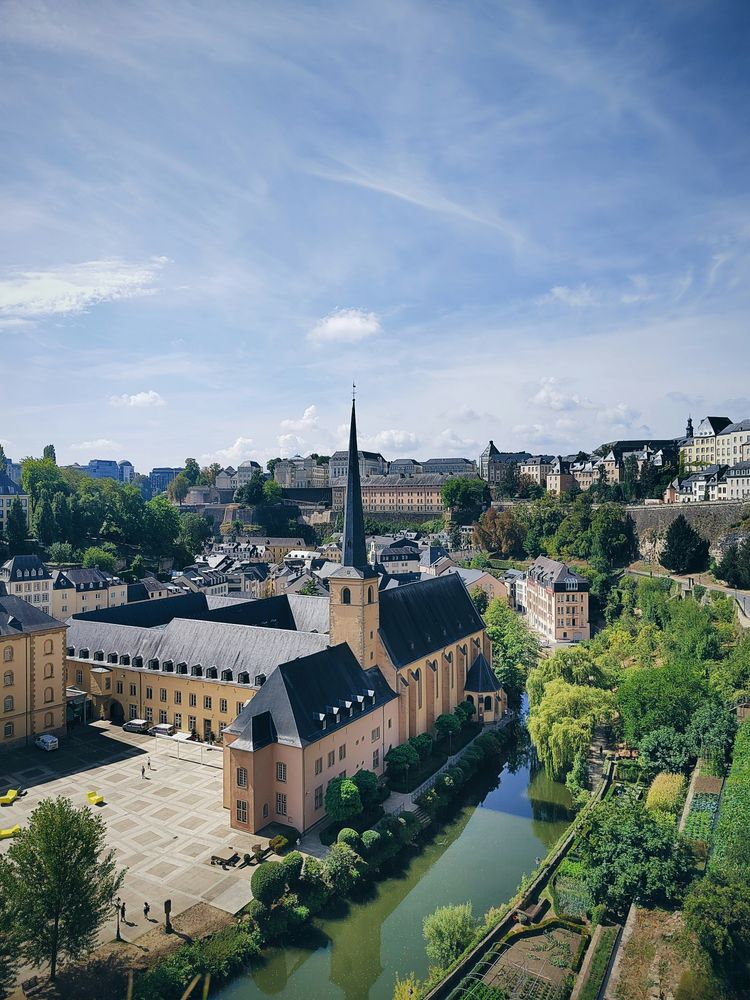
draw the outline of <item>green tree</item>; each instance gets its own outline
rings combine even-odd
[[[664,546],[660,559],[661,564],[670,571],[680,574],[698,572],[706,567],[708,556],[708,543],[689,523],[681,513],[672,523],[666,531]]]
[[[298,593],[302,596],[318,596],[320,592],[318,584],[315,579],[310,579],[299,589]]]
[[[330,818],[336,821],[346,821],[362,813],[363,807],[359,790],[356,783],[350,778],[344,777],[336,777],[329,782],[325,794],[325,806],[326,812]]]
[[[117,558],[115,553],[109,548],[105,548],[102,546],[92,546],[85,550],[83,557],[83,566],[89,568],[97,568],[105,572],[115,574],[117,566]]]
[[[435,729],[439,739],[444,739],[457,734],[461,728],[461,724],[457,718],[452,714],[444,713],[438,716],[435,721]]]
[[[531,633],[525,620],[518,615],[500,598],[494,598],[489,604],[484,616],[492,648],[492,662],[493,670],[507,695],[509,706],[515,708],[519,707],[529,671],[537,663],[539,656],[539,647],[538,642]]]
[[[474,528],[473,537],[474,543],[486,551],[499,554],[503,558],[517,556],[523,554],[523,548],[525,529],[510,510],[498,512],[491,506],[480,517]]]
[[[189,480],[184,473],[180,473],[168,484],[167,493],[170,499],[181,505],[186,497],[191,485]]]
[[[193,458],[185,458],[185,466],[182,474],[188,482],[190,486],[196,485],[200,479],[201,473],[200,467],[197,461]]]
[[[8,510],[6,521],[6,534],[11,555],[18,554],[24,547],[28,532],[27,515],[18,497],[14,497]]]
[[[264,487],[265,479],[260,471],[256,470],[252,475],[249,481],[235,491],[234,498],[234,502],[249,506],[256,506],[263,503],[264,499]]]
[[[686,735],[686,740],[692,752],[698,756],[707,760],[719,774],[724,774],[729,761],[737,730],[737,718],[722,702],[710,701],[700,705],[693,714]]]
[[[686,925],[695,935],[716,969],[728,978],[747,983],[750,958],[750,887],[745,879],[738,877],[724,877],[718,875],[713,877],[705,877],[694,883],[686,898],[683,912]]]
[[[55,464],[57,464],[56,459],[56,455],[55,448],[54,444],[49,444],[44,446],[43,453],[43,459],[52,461]]]
[[[425,939],[427,956],[442,969],[447,968],[469,946],[477,928],[477,922],[472,914],[470,901],[462,904],[439,907],[425,918],[423,924],[423,935]]]
[[[282,502],[283,496],[282,487],[272,479],[264,481],[263,488],[263,501],[267,504],[278,504]]]
[[[488,488],[482,480],[468,477],[455,476],[448,479],[441,489],[441,495],[444,508],[448,510],[467,511],[478,510],[487,500]]]
[[[212,533],[211,525],[204,516],[191,512],[180,515],[180,527],[177,540],[177,544],[181,546],[189,553],[191,559],[202,550],[204,544]]]
[[[570,684],[559,678],[548,682],[541,700],[530,712],[528,728],[539,757],[547,772],[556,777],[561,777],[571,768],[576,753],[587,748],[591,742],[594,726],[612,719],[614,712],[614,695],[609,691]]]
[[[604,801],[594,806],[584,822],[578,843],[587,881],[597,902],[605,902],[614,910],[623,912],[632,901],[643,906],[666,906],[678,901],[693,872],[692,855],[685,842],[677,836],[673,825],[657,822],[640,804],[628,799],[620,798]]]
[[[422,733],[410,738],[408,742],[418,754],[420,761],[425,761],[430,757],[433,747],[433,740],[429,733]]]
[[[419,757],[415,749],[408,743],[404,743],[393,747],[385,756],[384,760],[387,765],[389,772],[397,776],[403,774],[408,774],[409,768],[419,765]]]
[[[117,871],[114,851],[106,849],[106,828],[104,822],[86,807],[75,808],[67,798],[43,799],[29,817],[28,825],[12,842],[0,865],[0,895],[13,901],[13,916],[23,959],[33,965],[49,964],[51,980],[55,981],[59,957],[75,960],[93,948],[99,930],[111,912],[112,904],[124,878],[124,870]]]
[[[0,1000],[4,1000],[13,989],[19,962],[19,945],[11,898],[4,893],[0,893]],[[2,867],[2,861],[0,861],[0,874]]]
[[[201,481],[203,485],[211,486],[215,486],[217,476],[221,472],[222,468],[219,463],[212,463],[209,465],[202,468],[199,481]]]
[[[275,467],[282,459],[279,457],[274,457],[276,458],[269,459],[266,464],[267,471],[273,476]]]
[[[634,745],[655,728],[669,726],[681,732],[685,732],[696,705],[701,703],[706,694],[706,683],[696,670],[690,666],[677,663],[671,663],[661,667],[627,670],[617,692],[617,706],[621,716],[626,739]]]
[[[672,726],[661,726],[646,734],[638,743],[639,763],[647,773],[654,774],[662,772],[671,773],[679,773],[685,771],[689,764],[691,752],[691,741],[683,734],[677,732]]]
[[[486,612],[489,602],[489,595],[477,585],[470,591],[470,595],[475,607],[481,616]]]
[[[145,563],[141,554],[139,552],[133,559],[130,568],[130,572],[134,580],[142,580],[146,573]]]
[[[52,512],[54,519],[54,528],[55,540],[61,542],[72,542],[72,528],[69,498],[60,492],[54,495],[52,502]]]
[[[750,535],[741,542],[728,547],[716,570],[716,575],[719,579],[724,581],[730,586],[745,589],[750,589]]]
[[[7,473],[7,468],[8,460],[3,448],[2,444],[0,444],[0,473]]]
[[[251,890],[254,898],[258,900],[264,905],[270,907],[283,895],[286,887],[286,873],[282,864],[274,861],[267,861],[258,866],[251,877]]]
[[[37,539],[42,545],[47,546],[55,539],[55,521],[51,503],[45,494],[36,508],[34,518],[34,527]]]
[[[143,539],[143,546],[147,554],[157,558],[168,556],[172,551],[180,529],[180,514],[165,496],[158,496],[147,502],[144,508]]]
[[[335,892],[340,896],[345,897],[350,893],[359,879],[364,866],[362,860],[350,846],[344,843],[335,843],[330,849],[324,864],[326,877]]]
[[[636,552],[636,546],[633,522],[619,505],[606,502],[596,510],[591,521],[591,563],[599,570],[605,572],[628,563]]]
[[[372,771],[364,769],[360,769],[353,775],[352,780],[358,790],[363,810],[367,810],[377,804],[379,784],[377,774]]]
[[[76,552],[68,542],[54,542],[49,548],[49,554],[50,560],[54,563],[61,564],[72,563],[76,561]]]
[[[21,478],[24,492],[31,496],[33,507],[38,502],[43,493],[51,497],[58,492],[69,493],[68,488],[62,477],[59,469],[51,459],[41,459],[25,458],[21,466]]]

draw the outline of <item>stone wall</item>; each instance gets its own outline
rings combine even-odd
[[[657,537],[663,536],[671,523],[681,514],[705,538],[713,545],[734,528],[746,517],[750,515],[750,504],[745,502],[722,501],[714,502],[629,507],[628,512],[635,524],[641,556],[649,557],[649,548]]]

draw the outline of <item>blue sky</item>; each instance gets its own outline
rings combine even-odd
[[[750,417],[750,67],[750,4],[717,0],[445,2],[249,2],[0,0],[0,386],[0,440],[15,459],[55,442],[60,462],[127,456],[142,470],[194,456],[224,463],[342,446],[352,379],[358,384],[361,441],[391,456],[476,455],[491,436],[501,448],[565,453],[618,437],[681,434],[688,411]]]

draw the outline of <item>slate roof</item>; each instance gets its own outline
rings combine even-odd
[[[540,555],[528,570],[527,577],[543,587],[550,587],[555,591],[566,591],[566,581],[570,580],[576,582],[576,590],[589,590],[589,581],[572,570],[565,564]]]
[[[91,589],[106,589],[112,584],[121,583],[120,579],[107,572],[102,571],[97,568],[83,568],[72,568],[56,571],[53,580],[53,590],[66,589],[74,587],[78,590]]]
[[[437,546],[430,545],[423,550],[420,556],[420,565],[428,568],[432,566],[441,559],[446,558],[450,558],[449,553],[445,547],[439,545]]]
[[[304,632],[317,632],[323,634],[328,634],[330,626],[330,602],[328,597],[307,596],[296,594],[288,594],[286,597],[292,613],[297,630]]]
[[[719,436],[744,431],[750,431],[750,419],[743,419],[745,420],[730,424],[719,432]]]
[[[326,648],[329,640],[327,635],[210,621],[199,621],[176,618],[163,629],[131,627],[73,617],[69,622],[67,645],[76,649],[87,648],[92,659],[95,651],[102,650],[106,656],[113,652],[143,657],[144,669],[150,659],[158,658],[161,667],[165,659],[204,667],[216,666],[219,671],[230,669],[236,679],[238,672],[247,671],[252,679],[259,674],[269,675],[279,664]]]
[[[501,690],[502,686],[483,653],[479,652],[467,674],[464,691],[472,693],[482,693]]]
[[[738,463],[729,468],[727,472],[727,478],[744,477],[750,475],[750,461]]]
[[[51,579],[51,575],[38,555],[17,555],[5,562],[1,569],[3,579],[14,581],[29,579]]]
[[[521,464],[531,466],[540,466],[544,464],[550,464],[553,460],[553,456],[545,455],[538,455],[536,456],[532,456],[522,461]]]
[[[452,573],[380,592],[380,634],[389,656],[396,667],[400,667],[430,654],[483,629],[484,625],[460,576]]]
[[[18,597],[0,594],[0,636],[13,636],[64,627],[64,623],[59,621],[37,607]]]
[[[9,496],[25,496],[27,495],[21,485],[16,483],[4,472],[0,472],[0,495]]]
[[[349,646],[343,643],[313,654],[280,664],[227,730],[238,735],[238,739],[231,744],[234,749],[257,750],[271,742],[304,747],[344,727],[350,720],[349,709],[343,702],[352,701],[354,718],[370,713],[396,697],[377,668],[365,671],[360,667]],[[320,717],[325,715],[325,729]],[[337,714],[332,713],[333,708],[340,708]]]
[[[383,487],[404,489],[434,486],[442,486],[449,478],[456,478],[450,473],[421,473],[412,475],[388,474],[367,476],[362,480],[361,489],[383,488]],[[346,478],[338,477],[331,482],[331,487],[346,487]],[[468,478],[478,478],[475,474]]]
[[[460,576],[468,588],[473,587],[480,579],[489,574],[484,570],[454,566],[450,566],[444,572],[444,574],[454,574]]]

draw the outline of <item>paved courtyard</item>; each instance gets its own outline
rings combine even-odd
[[[252,898],[249,885],[252,868],[224,870],[209,863],[212,854],[227,855],[231,846],[242,855],[264,838],[244,835],[230,829],[228,811],[222,807],[222,752],[194,744],[179,747],[180,759],[174,741],[127,733],[104,722],[78,730],[57,752],[45,753],[32,746],[0,756],[0,794],[23,785],[29,793],[9,806],[0,808],[0,828],[26,823],[29,814],[42,798],[61,795],[95,810],[107,823],[109,844],[115,849],[118,863],[128,869],[121,896],[126,905],[126,924],[122,926],[122,937],[131,941],[164,920],[163,901],[171,898],[173,914],[178,914],[200,901],[234,914]],[[89,807],[85,795],[92,789],[105,797],[105,806]],[[101,941],[115,937],[115,918],[102,931]],[[151,905],[150,924],[143,916],[144,901]],[[152,768],[143,779],[140,768],[150,760]],[[0,853],[6,851],[11,841],[0,841]]]

